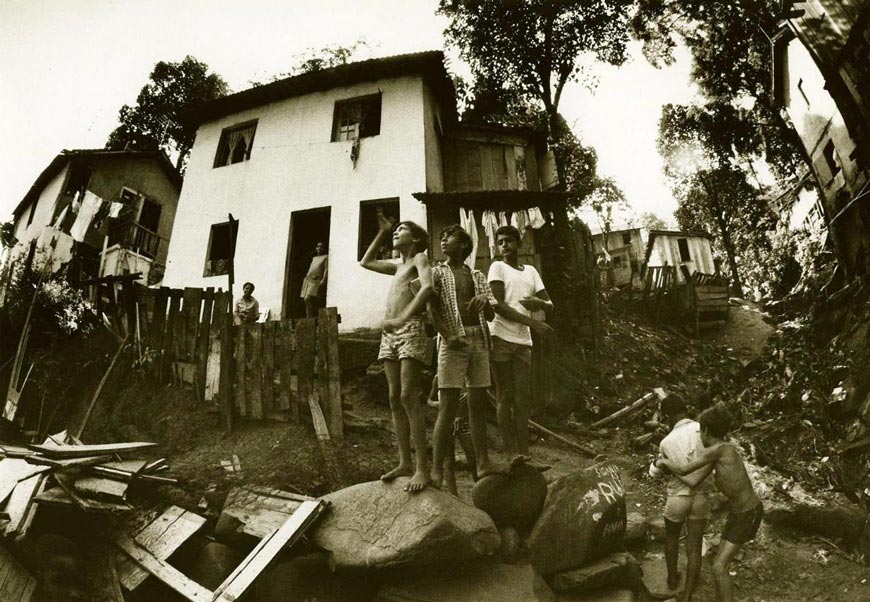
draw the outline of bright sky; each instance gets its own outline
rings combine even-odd
[[[221,0],[150,0],[144,3],[125,0],[1,0],[0,5],[0,221],[6,220],[38,175],[62,148],[101,148],[116,125],[118,110],[124,103],[132,104],[156,61],[180,61],[187,53],[208,64],[236,91],[249,87],[249,82],[287,71],[294,53],[331,44],[349,45],[364,36],[376,57],[443,48],[444,19],[433,14],[438,0],[418,0],[398,3],[392,0],[251,0],[244,2]],[[690,89],[687,56],[671,68],[656,71],[636,52],[636,59],[621,68],[599,67],[600,85],[594,94],[576,85],[565,90],[561,111],[585,141],[598,149],[600,173],[616,178],[636,212],[652,211],[669,220],[675,205],[661,177],[661,160],[654,146],[661,103],[685,101]]]

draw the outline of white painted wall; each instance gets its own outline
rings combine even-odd
[[[27,224],[31,210],[31,205],[25,208],[15,225],[14,234],[18,241],[11,251],[9,257],[11,262],[26,258],[31,240],[43,238],[37,245],[37,252],[41,252],[44,242],[43,231],[51,224],[56,202],[65,180],[68,167],[64,167],[43,189],[36,201],[36,208],[32,222]],[[52,252],[53,263],[69,261],[71,245],[65,245]],[[51,235],[47,240],[51,241]]]
[[[685,264],[691,274],[697,271],[708,274],[714,273],[713,257],[710,242],[707,238],[694,236],[656,235],[654,239],[648,262],[648,267],[655,267],[667,265],[672,266],[677,266],[677,282],[681,284],[685,280],[678,267]],[[683,262],[680,257],[678,242],[679,238],[686,238],[691,261]]]
[[[327,305],[337,306],[342,317],[341,330],[378,326],[383,316],[390,278],[361,269],[357,260],[359,201],[399,196],[401,219],[426,224],[425,207],[410,195],[427,188],[424,112],[425,94],[421,77],[406,77],[364,83],[288,99],[245,111],[201,125],[193,148],[180,198],[163,284],[172,287],[227,287],[227,276],[202,277],[211,224],[226,222],[228,212],[240,221],[234,267],[236,282],[253,281],[261,307],[271,307],[273,316],[281,316],[281,311],[291,212],[304,209],[331,206]],[[381,134],[361,140],[360,157],[354,169],[350,159],[351,142],[330,142],[335,101],[382,92]],[[259,120],[250,161],[217,168],[212,167],[222,129],[253,119]]]
[[[127,273],[134,273],[139,272],[142,274],[140,282],[147,283],[151,268],[153,263],[152,260],[130,250],[122,248],[118,245],[114,245],[106,249],[100,276],[119,275]]]

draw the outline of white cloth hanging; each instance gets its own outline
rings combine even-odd
[[[530,227],[534,229],[539,229],[545,225],[546,221],[539,207],[533,207],[528,209],[529,223]]]
[[[502,212],[504,211],[498,213],[498,223],[500,227],[509,225],[509,223],[506,212]]]
[[[514,213],[514,217],[516,221],[516,226],[520,234],[521,240],[529,224],[529,219],[527,211],[524,209]]]
[[[96,214],[102,205],[103,200],[89,191],[86,191],[82,200],[81,205],[76,219],[70,230],[70,234],[75,241],[79,242],[83,242],[86,234]]]
[[[112,218],[116,218],[119,216],[120,212],[124,206],[122,203],[116,202],[110,202],[110,207],[108,213],[108,217]]]
[[[472,270],[474,270],[476,261],[479,238],[476,221],[473,210],[469,210],[468,213],[466,230],[472,238],[472,248],[471,252],[465,261],[466,265]]]
[[[61,212],[55,221],[53,225],[54,228],[59,230],[63,223],[63,221],[71,206],[67,205]]]
[[[498,228],[498,221],[495,212],[492,210],[485,210],[483,212],[481,221],[488,239],[488,244],[491,258],[495,258],[497,254],[496,237],[495,233]]]

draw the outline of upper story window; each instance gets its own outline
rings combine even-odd
[[[233,260],[238,232],[238,221],[232,221],[215,224],[211,226],[205,264],[203,273],[205,277],[229,274],[229,263]]]
[[[626,233],[622,233],[622,241],[623,245],[627,245],[631,243],[631,233],[629,232],[624,232]]]
[[[829,140],[823,149],[823,155],[824,159],[832,178],[837,175],[840,170],[839,160],[837,155],[836,148],[833,141]]]
[[[380,134],[381,112],[381,93],[372,95],[339,101],[335,104],[331,141],[351,140]]]
[[[227,128],[222,131],[214,162],[214,168],[246,161],[250,159],[251,152],[258,121],[255,120]]]

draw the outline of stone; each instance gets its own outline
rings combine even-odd
[[[546,590],[536,592],[534,573],[530,565],[508,565],[489,562],[474,562],[455,567],[448,572],[405,572],[387,579],[374,602],[549,602],[554,600],[552,593]]]
[[[600,590],[592,592],[572,592],[560,594],[557,598],[558,602],[634,602],[638,599],[632,590],[613,588],[612,589]]]
[[[500,530],[501,541],[502,541],[500,552],[503,561],[510,564],[516,564],[521,558],[524,544],[517,531],[512,527],[506,527]]]
[[[680,584],[676,590],[672,590],[668,587],[667,580],[667,567],[663,555],[659,555],[647,558],[640,564],[643,575],[643,581],[650,595],[657,599],[666,599],[675,592],[685,588],[686,574],[686,561],[685,554],[681,553],[678,562],[678,570],[680,573]]]
[[[509,475],[492,475],[482,478],[476,482],[471,493],[474,506],[488,513],[498,528],[513,527],[520,532],[527,532],[534,524],[543,509],[548,492],[546,480],[539,470],[525,463],[517,463],[512,466]]]
[[[593,560],[615,551],[622,551],[626,522],[626,511],[624,491],[618,470],[613,464],[604,464],[563,477],[550,485],[544,508],[527,541],[531,563],[539,573],[545,576],[580,567]]]
[[[625,585],[640,577],[639,565],[631,554],[623,552],[610,554],[580,568],[551,575],[550,584],[556,592],[570,591],[590,591],[616,585]]]
[[[313,553],[277,562],[265,570],[254,583],[255,598],[259,602],[361,602],[371,600],[376,591],[376,581],[361,574],[331,573],[328,554]]]
[[[501,545],[501,539],[495,526],[487,514],[444,492],[429,487],[413,495],[402,490],[409,479],[400,477],[391,483],[377,481],[359,484],[331,493],[323,498],[331,504],[330,510],[310,533],[310,539],[317,546],[332,553],[336,568],[360,568],[423,565],[450,561],[460,563],[497,553]]]
[[[847,501],[828,500],[828,506],[815,506],[807,504],[795,504],[765,508],[764,522],[782,528],[820,535],[824,537],[839,540],[851,551],[870,559],[870,518],[863,510]]]
[[[648,528],[648,522],[646,517],[643,513],[637,512],[627,512],[626,528],[624,542],[628,545],[638,545],[644,542]]]
[[[214,590],[227,578],[243,559],[243,555],[230,546],[217,542],[210,542],[202,547],[188,574],[191,579],[208,589]]]

